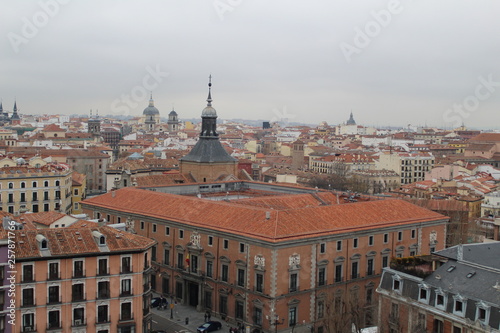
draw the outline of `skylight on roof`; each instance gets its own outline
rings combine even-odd
[[[449,272],[453,271],[456,267],[455,265],[451,265],[447,270],[447,272]]]
[[[477,272],[473,271],[469,273],[465,276],[468,278],[472,278],[476,273]]]

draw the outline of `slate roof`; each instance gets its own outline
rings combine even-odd
[[[195,145],[191,151],[185,156],[179,160],[186,162],[211,163],[224,163],[235,162],[238,160],[233,157],[229,155],[220,142],[217,138],[200,138]]]
[[[436,252],[435,254],[441,256],[452,259],[457,260],[458,254],[461,245],[462,248],[462,257],[461,261],[464,261],[494,268],[500,270],[500,242],[494,242],[492,243],[482,243],[458,245]],[[500,276],[499,281],[500,283]]]

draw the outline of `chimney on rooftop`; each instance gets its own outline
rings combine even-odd
[[[113,190],[115,189],[111,190],[112,197],[115,198],[116,196],[115,190]]]
[[[266,211],[266,219],[269,220],[271,216],[271,212],[270,211]]]

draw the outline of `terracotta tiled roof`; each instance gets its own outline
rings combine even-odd
[[[45,126],[42,131],[47,132],[66,132],[66,131],[58,126],[59,125],[54,124],[50,124],[50,125]]]
[[[349,231],[401,225],[446,219],[444,216],[400,200],[386,200],[352,203],[341,205],[328,205],[324,206],[281,210],[246,206],[232,202],[216,201],[130,188],[125,188],[86,200],[81,204],[85,207],[94,206],[97,210],[101,208],[112,209],[125,213],[133,213],[173,221],[178,221],[196,228],[209,228],[266,240],[273,242],[339,233],[344,233]]]
[[[72,174],[72,185],[75,186],[80,186],[82,185],[84,180],[85,180],[86,176],[75,171],[73,171]]]
[[[66,214],[53,211],[46,211],[48,212],[43,212],[23,214],[16,220],[20,221],[24,221],[27,223],[36,223],[48,226],[54,222],[62,218],[67,216]]]
[[[154,240],[141,236],[117,230],[109,227],[105,226],[101,227],[48,229],[28,230],[20,230],[15,232],[16,236],[16,242],[20,245],[16,247],[16,259],[31,258],[42,257],[38,245],[36,238],[39,234],[45,236],[48,241],[48,246],[51,256],[72,256],[80,254],[91,254],[102,255],[101,247],[98,246],[92,233],[94,231],[98,231],[106,237],[106,244],[110,252],[118,252],[145,249],[157,243]]]
[[[135,177],[131,180],[139,186],[160,186],[176,184],[181,183],[188,183],[193,181],[177,171],[174,173],[168,173],[160,175],[152,175],[137,177]]]
[[[487,142],[500,142],[500,133],[482,133],[478,135],[473,137],[469,140],[471,142],[476,141],[476,142],[480,141]]]

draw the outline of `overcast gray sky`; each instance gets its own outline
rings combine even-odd
[[[100,114],[119,114],[140,115],[149,102],[143,92],[151,90],[160,114],[166,117],[173,105],[181,118],[199,117],[206,102],[208,74],[212,74],[214,106],[220,118],[271,119],[287,118],[292,121],[316,124],[324,120],[331,124],[345,122],[351,109],[359,125],[430,125],[450,128],[463,122],[470,127],[500,127],[500,19],[500,2],[491,0],[347,1],[182,0],[154,1],[114,1],[41,0],[37,1],[1,1],[0,92],[4,108],[11,110],[15,97],[23,114],[55,113],[87,115],[90,109],[98,109]]]

